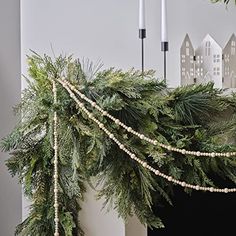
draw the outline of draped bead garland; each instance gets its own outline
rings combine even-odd
[[[53,123],[54,137],[54,178],[54,213],[55,229],[54,236],[59,236],[59,212],[58,195],[58,154],[58,135],[57,131],[58,121],[57,113],[58,112],[54,111]],[[57,102],[57,96],[56,83],[57,82],[53,81],[53,91],[54,103],[54,107],[56,106]]]
[[[141,139],[146,141],[154,145],[157,145],[169,151],[172,151],[180,153],[184,155],[193,155],[199,157],[229,157],[236,156],[236,152],[208,152],[194,151],[176,148],[169,145],[166,145],[155,140],[147,137],[143,134],[137,132],[130,127],[127,126],[118,119],[114,117],[104,110],[93,101],[87,97],[66,80],[59,80],[59,82],[67,86],[78,95],[80,96],[80,98],[91,104],[91,106],[98,110],[102,115],[107,117],[113,121],[118,125],[124,128],[126,131],[135,135]]]
[[[168,181],[183,187],[195,190],[223,193],[229,193],[236,192],[236,188],[224,188],[206,187],[197,185],[193,185],[176,179],[171,176],[167,175],[163,173],[159,170],[150,166],[147,162],[142,160],[139,158],[133,153],[128,150],[123,143],[120,142],[104,125],[104,124],[94,117],[93,114],[86,109],[84,103],[80,102],[80,101],[72,91],[72,90],[68,84],[69,83],[64,80],[58,80],[59,83],[66,89],[70,96],[76,103],[79,107],[88,117],[90,119],[97,124],[102,131],[112,140],[116,143],[121,150],[128,154],[129,157],[140,164],[145,168],[152,172],[156,175],[165,179]],[[102,110],[95,102],[93,102],[83,94],[77,90],[73,87],[72,86],[73,90],[75,90],[80,94],[79,96],[83,99],[87,101],[91,101],[91,105],[102,112],[103,115],[113,119],[113,117],[107,113],[108,112]],[[116,123],[121,125],[121,126],[125,125],[117,119],[116,118]],[[139,134],[140,138],[144,140],[145,136],[141,134]],[[227,153],[230,154],[226,156],[231,156],[232,153]],[[128,130],[130,127],[125,126]],[[134,131],[135,132],[137,136],[138,132]],[[218,153],[215,153],[216,157]],[[154,145],[157,143],[153,143]],[[148,139],[147,137],[146,140]]]

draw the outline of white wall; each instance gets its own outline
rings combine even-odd
[[[38,0],[22,0],[21,15],[22,13],[22,73],[27,74],[26,56],[31,48],[39,53],[45,53],[52,54],[51,44],[56,54],[63,53],[69,54],[73,53],[76,56],[89,58],[94,61],[102,59],[106,67],[114,66],[120,68],[127,69],[133,67],[140,68],[140,42],[138,38],[138,0]],[[231,34],[236,31],[235,23],[236,21],[236,8],[233,7],[227,10],[221,5],[212,5],[209,0],[168,0],[170,51],[168,54],[168,82],[170,86],[177,86],[180,82],[179,69],[179,51],[185,35],[188,31],[195,47],[199,45],[204,36],[209,33],[222,45],[228,40]],[[162,55],[160,51],[160,0],[147,0],[147,30],[146,51],[146,68],[157,70],[157,75],[162,77]],[[123,232],[123,226],[120,220],[117,224],[114,211],[112,216],[114,231]],[[99,202],[94,208],[93,215],[102,206]],[[88,199],[92,205],[95,204],[89,194]],[[104,225],[100,224],[101,233],[105,231]],[[90,226],[96,228],[95,219]],[[126,232],[131,232],[131,229],[127,229]],[[86,218],[86,212],[83,217]]]
[[[146,236],[147,234],[147,227],[143,225],[139,222],[139,219],[135,216],[133,217],[132,217],[128,219],[128,223],[125,226],[125,236]]]
[[[108,235],[117,236],[125,236],[125,226],[122,220],[118,218],[117,212],[113,211],[109,211],[108,213],[106,209],[102,210],[103,202],[105,202],[101,200],[97,201],[96,198],[96,192],[89,187],[88,186],[84,202],[81,204],[82,210],[80,215],[81,225],[84,231],[86,236],[110,236]],[[128,235],[131,236],[139,236],[137,235]]]
[[[13,128],[16,122],[16,117],[13,116],[12,107],[18,103],[20,98],[20,5],[19,1],[13,0],[0,0],[0,139],[6,136]],[[17,183],[17,179],[13,179],[10,175],[5,165],[5,162],[8,157],[7,154],[0,152],[0,236],[14,236],[15,226],[21,222],[21,188]]]
[[[102,59],[106,67],[113,66],[126,69],[131,67],[140,68],[140,43],[138,39],[138,0],[71,0],[67,1],[63,0],[24,0],[22,3],[22,51],[23,55],[29,52],[29,48],[35,50],[40,53],[47,53],[51,54],[51,43],[56,53],[72,53],[76,56],[83,57],[87,57],[93,60]],[[220,4],[212,5],[209,0],[168,0],[170,51],[168,54],[168,81],[171,87],[179,84],[179,52],[181,44],[187,31],[192,39],[195,48],[199,43],[208,32],[223,46],[229,38],[232,32],[236,31],[235,23],[236,21],[236,7],[231,7],[227,10]],[[147,0],[147,29],[146,52],[146,68],[151,68],[157,70],[157,75],[162,77],[162,55],[160,51],[160,0]]]

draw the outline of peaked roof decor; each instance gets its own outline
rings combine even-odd
[[[223,49],[218,42],[209,34],[206,35],[199,46],[195,50],[192,44],[191,40],[188,34],[186,34],[180,50],[181,56],[180,55],[181,61],[180,60],[181,68],[181,84],[184,85],[197,83],[195,84],[206,83],[212,80],[215,84],[215,87],[222,88],[236,88],[236,35],[232,34],[229,40]]]
[[[185,48],[186,45],[185,44],[186,41],[188,41],[192,47],[192,43],[190,38],[188,34],[187,33],[182,44],[181,48]]]

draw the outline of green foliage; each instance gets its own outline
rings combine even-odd
[[[211,0],[213,3],[224,2],[224,4],[228,5],[230,2],[233,2],[233,0]],[[234,1],[236,5],[236,0],[234,0]]]
[[[80,201],[82,201],[86,182],[95,186],[99,186],[98,198],[105,198],[104,206],[108,209],[114,208],[125,221],[130,215],[137,215],[141,222],[151,227],[163,227],[161,220],[152,210],[153,205],[172,204],[174,193],[174,186],[149,172],[132,160],[113,143],[76,105],[65,90],[58,84],[58,104],[53,105],[52,88],[52,80],[63,77],[76,86],[87,96],[124,123],[134,129],[160,141],[181,148],[205,151],[235,151],[235,126],[236,94],[228,97],[222,95],[222,91],[213,88],[213,84],[183,87],[170,91],[166,88],[164,83],[156,79],[153,71],[147,71],[143,75],[138,71],[132,70],[125,72],[113,68],[102,71],[100,65],[94,65],[89,62],[81,62],[70,57],[60,56],[54,60],[46,55],[42,57],[34,53],[28,58],[30,80],[28,80],[28,88],[24,91],[21,104],[14,109],[22,115],[22,120],[7,138],[1,141],[2,150],[10,151],[11,158],[6,163],[12,175],[17,175],[24,186],[25,195],[32,201],[31,211],[29,217],[17,227],[16,235],[31,236],[53,235],[54,226],[53,217],[53,141],[52,117],[55,110],[59,113],[59,129],[60,215],[60,235],[70,236],[83,235],[79,222]],[[121,141],[133,152],[151,165],[176,178],[184,180],[188,183],[202,185],[216,185],[215,181],[211,178],[212,174],[229,179],[229,183],[236,183],[236,162],[234,158],[223,159],[217,158],[198,158],[170,152],[142,141],[128,133],[93,109],[90,105],[85,106]]]

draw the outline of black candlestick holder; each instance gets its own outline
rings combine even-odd
[[[164,62],[163,60],[164,64],[163,62],[164,66],[164,79],[166,82],[167,74],[167,53],[169,49],[169,43],[167,42],[161,42],[161,51],[162,51],[164,56],[163,58]]]
[[[146,37],[146,29],[139,29],[139,37],[141,40],[141,65],[142,73],[144,73],[145,61],[145,57],[144,53],[145,55],[144,48],[144,40]]]

